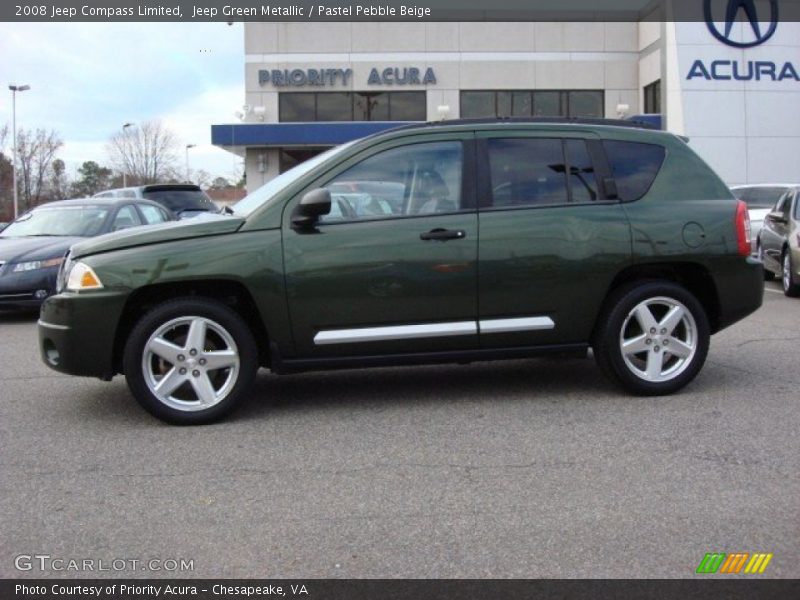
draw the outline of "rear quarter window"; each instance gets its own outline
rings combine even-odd
[[[604,145],[616,184],[619,199],[625,202],[635,201],[644,196],[652,185],[664,161],[665,155],[665,148],[659,145],[636,142],[604,140]]]

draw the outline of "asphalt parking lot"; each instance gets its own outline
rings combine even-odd
[[[767,552],[775,554],[763,577],[800,577],[800,300],[786,298],[769,282],[763,307],[755,315],[714,337],[706,368],[688,389],[672,397],[645,399],[624,395],[605,381],[592,360],[538,360],[275,376],[261,371],[250,402],[228,422],[196,429],[165,426],[138,408],[120,376],[111,383],[60,376],[39,362],[33,316],[0,315],[1,577],[83,576],[274,577],[477,577],[691,577],[706,552]],[[17,571],[13,558],[21,554],[45,554],[62,559],[191,559],[192,572],[115,572]]]

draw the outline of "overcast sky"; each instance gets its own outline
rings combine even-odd
[[[211,175],[233,179],[241,161],[232,154],[210,145],[210,125],[236,122],[235,112],[244,102],[244,49],[242,24],[208,23],[64,23],[22,24],[0,23],[0,126],[11,123],[11,93],[6,86],[10,83],[31,85],[31,90],[17,95],[17,127],[29,129],[41,128],[58,130],[65,144],[58,155],[66,162],[71,176],[82,162],[89,160],[108,165],[104,147],[106,140],[125,123],[161,119],[177,135],[181,150],[190,142],[198,146],[190,150],[191,169],[206,169]]]

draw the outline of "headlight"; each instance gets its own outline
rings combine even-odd
[[[73,291],[77,291],[93,289],[100,289],[104,287],[99,278],[91,267],[81,262],[76,262],[71,268],[67,280],[66,289]]]
[[[59,266],[63,261],[64,257],[55,258],[46,260],[17,263],[13,266],[12,272],[16,273],[41,269],[46,268]]]
[[[56,281],[56,292],[61,293],[65,289],[67,281],[67,276],[72,268],[73,262],[70,257],[70,251],[68,250],[64,257],[64,261],[61,265],[58,271]]]

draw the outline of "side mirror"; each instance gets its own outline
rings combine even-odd
[[[329,214],[331,210],[331,198],[330,191],[325,188],[317,188],[306,193],[302,198],[294,210],[291,219],[293,229],[306,229],[313,228],[320,216]]]
[[[773,211],[767,214],[767,218],[771,221],[777,223],[786,224],[787,220],[786,219],[781,211]]]
[[[611,200],[619,200],[618,192],[616,184],[615,179],[611,177],[606,177],[602,179],[603,188],[605,193],[606,199]]]

